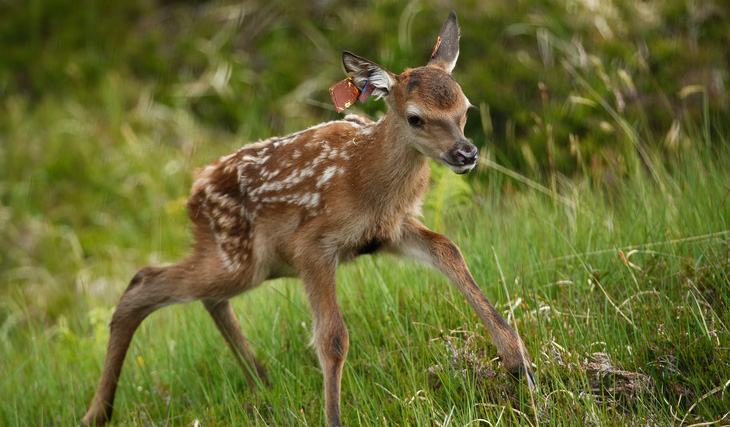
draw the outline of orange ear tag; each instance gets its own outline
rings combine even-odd
[[[352,105],[358,98],[360,91],[353,82],[352,76],[347,78],[337,83],[329,89],[332,100],[337,112],[341,112]]]

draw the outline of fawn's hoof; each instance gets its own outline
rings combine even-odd
[[[517,378],[524,377],[527,381],[528,385],[531,389],[535,389],[537,384],[531,368],[531,363],[530,358],[523,345],[515,345],[500,355],[503,365],[508,373]],[[516,342],[521,343],[517,337]]]
[[[111,417],[111,411],[107,413],[103,411],[97,411],[89,410],[79,423],[79,427],[87,427],[102,426],[108,423]]]
[[[534,375],[530,366],[524,363],[520,363],[516,369],[508,370],[509,374],[516,378],[520,378],[524,377],[526,380],[530,389],[535,390],[537,384]]]

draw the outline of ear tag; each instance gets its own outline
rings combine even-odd
[[[369,77],[358,99],[361,103],[365,103],[366,100],[370,97],[373,92],[375,88],[374,85],[370,86],[369,83],[370,77]]]
[[[334,105],[338,113],[351,106],[361,93],[353,82],[352,77],[348,77],[332,86],[329,90]]]
[[[432,53],[431,58],[432,59],[434,58],[437,52],[441,42],[441,37],[439,36],[438,35],[437,42]]]

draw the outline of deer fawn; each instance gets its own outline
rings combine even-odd
[[[373,94],[386,100],[389,110],[377,123],[354,114],[286,136],[253,143],[197,171],[188,204],[196,240],[192,255],[174,266],[144,268],[134,276],[113,313],[108,349],[100,382],[83,424],[103,424],[111,418],[114,395],[126,353],[134,332],[145,317],[165,305],[201,300],[246,372],[265,380],[264,371],[252,354],[231,306],[230,298],[260,285],[265,280],[286,276],[301,276],[313,316],[313,336],[323,374],[326,415],[331,425],[340,425],[340,386],[343,364],[349,348],[348,333],[337,303],[335,273],[338,264],[372,252],[386,252],[408,256],[431,264],[445,274],[461,292],[485,324],[508,373],[525,375],[531,387],[535,387],[529,357],[519,336],[499,314],[474,281],[457,246],[445,236],[430,231],[416,219],[430,177],[428,157],[462,175],[474,168],[479,158],[477,148],[465,139],[463,132],[470,103],[450,74],[458,57],[459,30],[456,15],[452,12],[442,27],[438,42],[428,64],[396,75],[377,64],[348,52],[343,52],[343,63],[359,92],[368,84]]]

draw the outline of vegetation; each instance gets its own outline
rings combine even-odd
[[[728,423],[730,402],[730,153],[728,141],[728,6],[721,2],[591,2],[522,0],[517,2],[463,2],[455,6],[462,28],[462,53],[454,75],[481,113],[472,113],[466,133],[481,147],[484,163],[465,180],[435,165],[423,222],[457,241],[482,289],[522,335],[533,358],[540,387],[534,392],[502,372],[484,328],[456,290],[437,272],[389,257],[363,257],[338,271],[339,297],[352,343],[343,378],[343,418],[347,424],[439,425],[516,424],[595,425]],[[396,70],[425,63],[439,26],[450,9],[414,1],[279,3],[88,2],[11,0],[0,4],[0,298],[0,425],[73,425],[84,414],[100,374],[112,309],[131,276],[142,266],[174,262],[186,254],[190,240],[185,205],[192,170],[251,141],[296,130],[335,117],[326,88],[343,77],[338,53],[346,48]],[[321,377],[314,350],[308,347],[311,319],[299,282],[281,279],[236,298],[235,306],[245,332],[270,375],[271,388],[248,387],[233,357],[200,303],[165,308],[146,319],[131,345],[116,402],[114,422],[121,425],[321,425],[324,421]],[[357,110],[374,118],[383,112],[384,103],[368,101]]]

